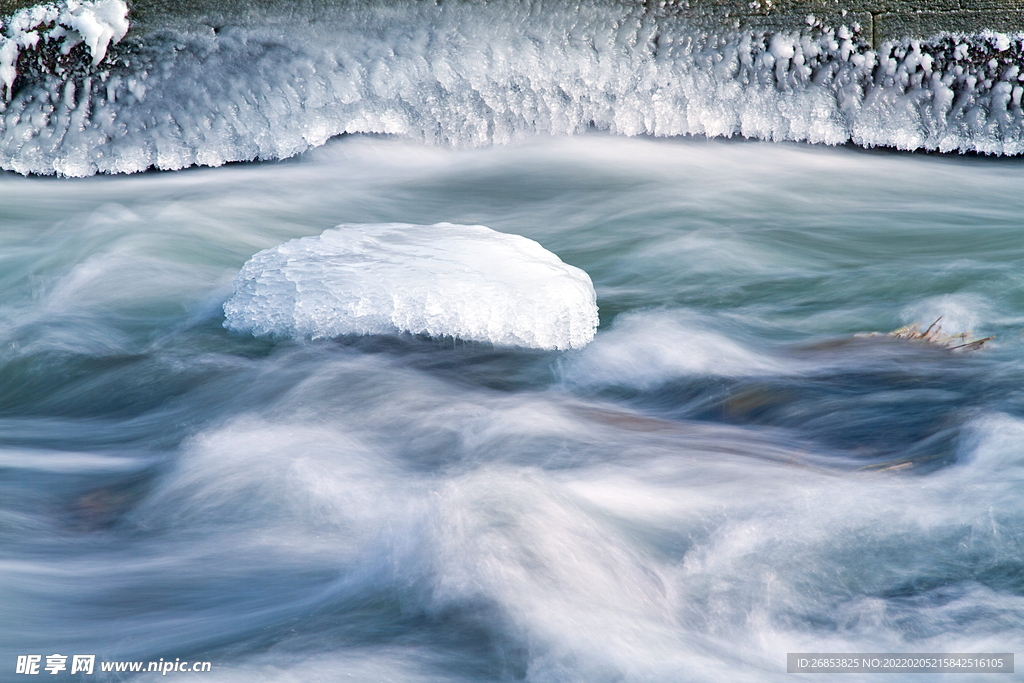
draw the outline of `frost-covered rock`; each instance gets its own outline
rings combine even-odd
[[[16,78],[18,58],[22,50],[38,48],[41,42],[57,44],[61,52],[66,55],[74,46],[84,42],[92,58],[92,67],[97,65],[105,58],[109,45],[118,43],[126,34],[129,27],[128,8],[124,0],[97,0],[91,1],[67,0],[60,3],[46,3],[23,9],[13,14],[5,24],[0,20],[0,87],[6,98],[10,98]]]
[[[598,322],[595,290],[588,274],[567,264],[533,240],[484,227],[442,223],[431,226],[396,224],[342,225],[314,237],[304,237],[261,252],[247,262],[235,280],[233,296],[224,304],[227,329],[261,335],[317,339],[353,334],[386,334],[402,332],[493,343],[497,345],[562,350],[582,347],[593,339]]]

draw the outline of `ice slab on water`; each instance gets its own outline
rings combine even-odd
[[[234,293],[224,305],[227,329],[261,335],[316,339],[355,334],[386,334],[402,332],[540,349],[562,350],[582,347],[593,339],[598,323],[596,296],[591,279],[583,270],[566,264],[535,241],[477,225],[417,225],[392,223],[388,224],[343,224],[318,236],[300,238],[258,253],[246,263],[234,282]]]

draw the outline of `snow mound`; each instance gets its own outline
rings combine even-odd
[[[318,236],[300,238],[256,254],[244,266],[235,280],[233,296],[224,304],[225,328],[257,335],[320,339],[355,334],[387,334],[403,332],[530,348],[563,350],[583,347],[593,339],[598,323],[596,296],[590,277],[583,270],[566,264],[535,241],[516,235],[500,233],[486,227],[444,223],[429,225],[393,224],[341,225]]]

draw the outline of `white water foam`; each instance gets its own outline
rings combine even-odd
[[[682,311],[650,311],[622,314],[617,317],[610,331],[604,333],[586,351],[562,364],[564,380],[576,385],[596,385],[609,384],[649,389],[674,379],[693,376],[744,377],[792,373],[796,368],[770,356],[758,353],[723,335],[705,328],[699,318]]]
[[[301,238],[259,253],[246,263],[235,282],[233,296],[224,304],[226,328],[261,335],[320,339],[355,334],[388,334],[403,332],[531,348],[560,350],[584,347],[593,337],[598,323],[596,296],[590,277],[528,238],[496,232],[486,227],[442,223],[429,226],[398,224],[342,225],[319,236]]]
[[[137,35],[103,65],[62,74],[39,67],[32,77],[19,78],[10,102],[0,107],[0,167],[19,172],[76,176],[290,157],[344,133],[393,134],[442,145],[473,146],[516,141],[537,134],[573,134],[595,128],[622,135],[709,135],[932,150],[1010,154],[1024,153],[1022,37],[993,34],[890,43],[872,51],[849,27],[810,26],[804,33],[706,35],[681,18],[622,3],[587,2],[577,8],[516,2],[393,5],[365,1],[320,9],[313,24],[303,21],[301,8],[291,18],[255,15],[250,26],[167,28]],[[85,32],[94,37],[93,62],[97,60],[107,32]],[[114,42],[123,26],[106,18]]]
[[[976,328],[988,321],[993,315],[991,303],[984,297],[976,294],[957,293],[929,297],[912,305],[906,306],[901,313],[901,319],[907,324],[916,323],[925,328],[934,322],[947,334],[971,333]]]

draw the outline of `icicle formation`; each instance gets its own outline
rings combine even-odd
[[[863,146],[886,146],[900,149],[1011,154],[1024,154],[1024,112],[1021,107],[1024,54],[1024,37],[987,32],[972,36],[945,34],[929,40],[906,40],[888,43],[873,51],[847,27],[832,28],[816,26],[804,34],[788,33],[741,36],[732,46],[729,39],[688,40],[682,51],[693,54],[709,75],[703,77],[705,85],[723,95],[727,86],[721,76],[729,74],[742,86],[736,91],[754,97],[748,102],[729,96],[736,106],[731,113],[721,106],[709,126],[702,121],[692,132],[726,136],[738,133],[746,137],[841,144],[850,141]],[[780,109],[777,116],[764,115],[771,106]],[[718,52],[726,58],[714,64]]]
[[[18,73],[18,58],[23,50],[39,48],[41,43],[59,44],[59,53],[66,56],[76,46],[84,42],[92,57],[92,66],[98,65],[105,57],[110,44],[119,42],[126,34],[129,27],[127,4],[121,0],[96,0],[92,2],[80,2],[76,0],[69,0],[59,4],[43,4],[17,11],[5,24],[0,20],[0,83],[6,100],[10,100]]]
[[[254,17],[249,25],[167,27],[137,34],[102,73],[79,68],[61,71],[58,48],[33,50],[38,59],[28,59],[25,47],[56,40],[68,51],[80,37],[98,64],[107,46],[122,37],[127,27],[122,0],[62,6],[46,5],[19,13],[9,24],[0,52],[7,103],[0,97],[0,168],[28,173],[80,176],[101,172],[123,173],[293,156],[343,133],[391,134],[447,146],[466,147],[513,142],[534,135],[567,135],[598,128],[618,135],[707,135],[838,144],[1000,154],[1024,154],[1023,37],[989,33],[895,42],[871,50],[854,26],[826,26],[814,21],[802,32],[730,32],[714,36],[696,29],[685,17],[661,14],[641,6],[595,0],[572,4],[495,0],[484,3],[396,3],[365,0],[328,4],[314,23],[274,14],[273,3],[252,5]],[[20,49],[23,71],[11,96]]]

